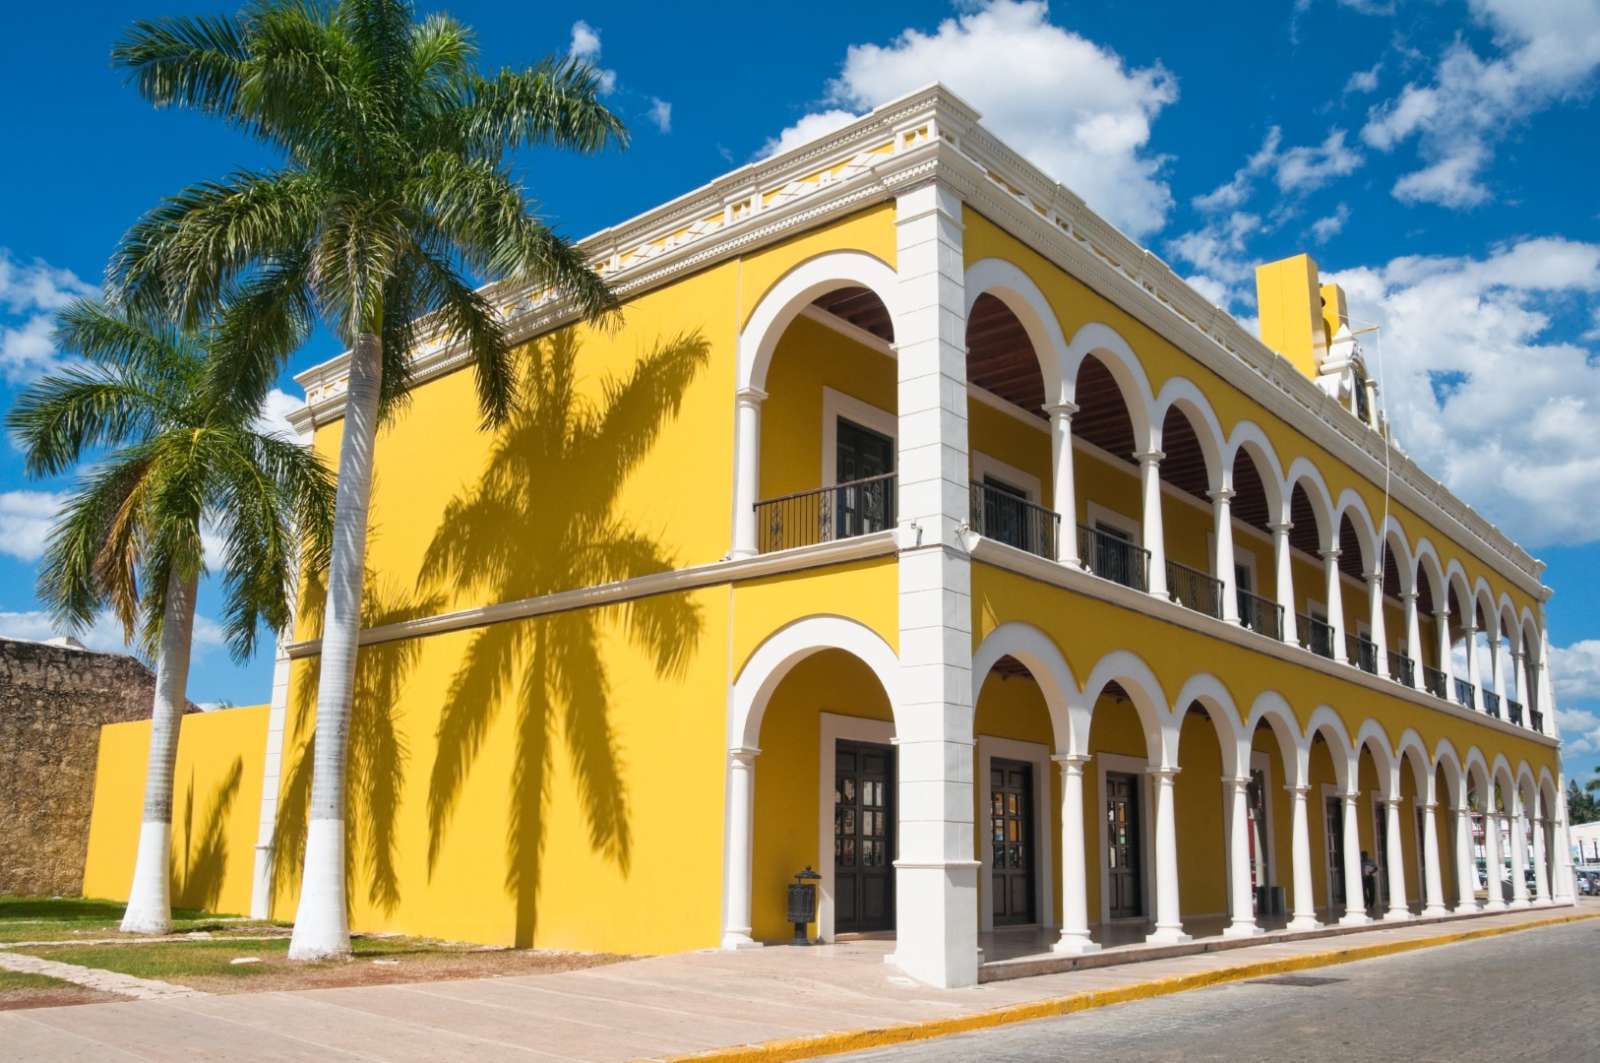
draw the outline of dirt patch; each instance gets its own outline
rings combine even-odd
[[[63,985],[59,987],[35,988],[23,988],[0,990],[0,1011],[55,1007],[110,1002],[127,999],[117,995],[75,986]]]
[[[246,978],[211,975],[170,976],[168,980],[206,992],[222,994],[381,985],[557,973],[605,965],[631,958],[627,956],[512,949],[474,950],[402,955],[392,958],[359,956],[351,960],[299,965],[279,956],[263,956],[259,964],[250,965],[251,975]]]

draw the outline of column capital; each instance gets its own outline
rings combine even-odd
[[[1075,403],[1067,401],[1053,403],[1047,403],[1040,407],[1054,418],[1070,420],[1081,408]]]
[[[1416,602],[1420,598],[1420,593],[1414,588],[1403,592],[1401,597],[1404,601],[1412,603]]]
[[[1136,451],[1132,456],[1142,465],[1155,465],[1165,458],[1165,453],[1160,450],[1149,450],[1145,451]]]
[[[1087,765],[1092,758],[1086,754],[1053,754],[1050,759],[1058,765],[1064,776],[1082,775]]]
[[[1332,561],[1336,562],[1341,555],[1342,551],[1339,547],[1335,546],[1320,550],[1319,554],[1324,561]]]
[[[1433,612],[1437,622],[1442,623],[1446,623],[1451,615],[1450,611],[1447,606],[1442,606]]]
[[[1273,522],[1269,521],[1267,525],[1268,529],[1275,533],[1288,534],[1295,526],[1293,521],[1286,520]]]
[[[1284,790],[1289,793],[1301,798],[1308,796],[1312,788],[1308,783],[1284,783]]]
[[[1176,767],[1160,766],[1151,766],[1146,768],[1144,773],[1156,779],[1170,782],[1180,773],[1181,769]]]
[[[1384,573],[1381,568],[1377,571],[1364,574],[1364,578],[1369,584],[1377,583],[1381,586],[1382,581],[1384,577]]]
[[[1216,503],[1226,504],[1237,494],[1232,488],[1220,488],[1207,492],[1209,497]]]
[[[1427,812],[1436,813],[1439,807],[1439,802],[1436,800],[1431,800],[1422,802],[1422,806]]]
[[[1242,791],[1247,789],[1251,781],[1248,776],[1242,776],[1230,777],[1224,776],[1221,780],[1221,784],[1226,791],[1233,792]]]
[[[753,764],[755,758],[762,752],[756,747],[737,746],[729,748],[728,753],[731,763],[748,766]]]
[[[768,397],[768,393],[763,389],[752,386],[746,386],[736,389],[736,402],[741,405],[758,407]]]

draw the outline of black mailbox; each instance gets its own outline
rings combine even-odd
[[[817,906],[816,881],[822,877],[808,866],[795,875],[795,882],[787,885],[787,920],[793,923],[795,932],[794,945],[811,945],[806,928],[816,917]]]

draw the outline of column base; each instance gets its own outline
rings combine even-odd
[[[1411,913],[1407,910],[1389,909],[1382,917],[1381,921],[1391,923],[1409,921],[1412,917]]]
[[[1531,907],[1530,900],[1525,899],[1516,899],[1509,903],[1509,909],[1519,910]]]
[[[1450,910],[1441,905],[1424,908],[1421,914],[1422,918],[1442,918],[1450,915]]]
[[[1314,915],[1302,915],[1294,917],[1285,928],[1292,931],[1304,931],[1320,929],[1322,925]]]
[[[1158,926],[1145,939],[1145,944],[1180,944],[1192,940],[1190,935],[1186,934],[1180,926]]]
[[[1505,902],[1500,900],[1490,900],[1483,904],[1480,910],[1486,912],[1499,912],[1507,910],[1507,906]]]
[[[1339,919],[1337,925],[1342,926],[1358,926],[1369,925],[1372,921],[1368,915],[1364,913],[1347,913]]]
[[[736,950],[760,948],[764,947],[763,943],[754,940],[747,931],[729,931],[724,933],[719,947],[724,950]]]
[[[1087,931],[1077,932],[1063,931],[1059,940],[1052,945],[1051,951],[1058,954],[1079,955],[1096,952],[1101,949],[1101,945],[1090,938]]]
[[[1265,932],[1263,928],[1251,921],[1241,921],[1232,923],[1224,929],[1222,937],[1227,938],[1243,938],[1257,936]]]
[[[1481,909],[1477,903],[1474,901],[1459,903],[1453,910],[1453,914],[1459,915],[1478,914]]]

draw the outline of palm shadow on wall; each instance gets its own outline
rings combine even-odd
[[[400,841],[397,826],[409,750],[399,729],[400,698],[407,677],[422,656],[420,640],[406,639],[360,647],[354,683],[348,735],[346,789],[346,897],[354,898],[358,870],[366,876],[368,902],[388,915],[401,900],[397,859]],[[275,832],[274,890],[279,892],[297,879],[304,860],[314,759],[316,697],[320,676],[320,657],[312,657],[296,679],[296,716],[290,733],[294,752],[287,758]],[[370,569],[364,582],[362,628],[377,627],[440,611],[442,598],[409,593],[385,584]],[[321,618],[327,590],[320,574],[308,578],[301,598],[300,615]]]
[[[228,771],[213,789],[204,816],[204,825],[197,830],[195,820],[195,785],[193,769],[185,797],[181,821],[184,839],[182,849],[173,846],[171,860],[172,902],[174,906],[211,912],[215,910],[223,887],[228,854],[226,824],[242,783],[243,757],[236,755]]]
[[[651,535],[613,512],[624,481],[648,453],[665,424],[677,415],[688,386],[708,360],[708,345],[696,332],[656,343],[623,379],[605,378],[598,403],[577,394],[579,344],[569,330],[529,345],[517,408],[496,439],[479,484],[451,502],[425,556],[418,582],[420,588],[447,588],[471,601],[504,602],[634,578],[675,568],[676,558]],[[515,900],[515,944],[526,947],[534,941],[555,745],[564,743],[585,817],[590,847],[627,875],[632,840],[622,752],[610,722],[611,691],[601,648],[602,609],[581,608],[530,619],[488,625],[474,633],[447,694],[440,721],[429,787],[429,874],[435,870],[460,793],[496,715],[504,704],[516,712],[514,758],[508,812],[505,887]],[[704,627],[699,607],[679,594],[630,600],[617,614],[629,642],[649,656],[658,678],[681,676]]]

